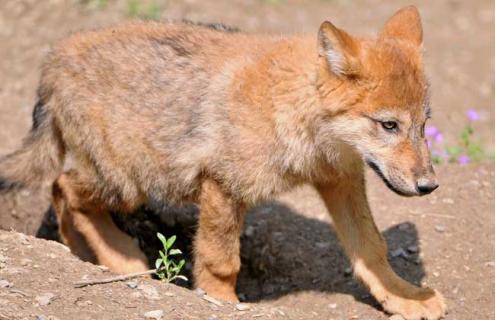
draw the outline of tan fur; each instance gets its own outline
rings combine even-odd
[[[93,32],[79,33],[61,42],[55,47],[44,65],[39,92],[38,123],[33,126],[32,136],[45,137],[23,148],[24,155],[13,155],[0,162],[0,189],[16,184],[34,185],[33,178],[53,181],[55,172],[60,173],[63,162],[67,170],[54,184],[54,200],[64,241],[82,256],[94,255],[97,261],[119,272],[136,271],[146,268],[144,256],[130,238],[116,228],[108,213],[111,209],[129,212],[146,202],[157,199],[179,204],[189,201],[199,202],[201,209],[199,227],[195,242],[195,283],[214,296],[235,301],[235,282],[240,267],[239,238],[245,208],[304,183],[316,185],[333,217],[337,231],[358,275],[388,312],[401,314],[408,319],[439,319],[446,311],[441,295],[434,291],[413,287],[394,274],[387,261],[385,244],[370,215],[364,188],[363,163],[367,162],[379,173],[390,188],[403,195],[417,195],[430,192],[437,186],[423,134],[427,113],[427,85],[423,72],[421,52],[422,30],[417,9],[409,7],[397,12],[377,38],[361,39],[342,31],[329,22],[323,23],[317,36],[272,37],[220,31],[195,25],[150,22],[130,24]],[[401,129],[393,132],[386,130],[383,123],[395,121]],[[35,151],[41,163],[14,167],[12,163],[32,163]]]

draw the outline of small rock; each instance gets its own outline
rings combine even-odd
[[[55,296],[54,294],[50,293],[44,293],[44,294],[36,296],[35,299],[37,303],[41,306],[45,306],[49,305]]]
[[[48,318],[46,316],[42,315],[37,315],[35,318],[35,320],[48,320]]]
[[[127,287],[131,288],[132,289],[136,289],[138,286],[138,282],[134,280],[130,280],[132,281],[127,281],[126,283]]]
[[[412,245],[407,247],[407,251],[410,253],[417,253],[419,251],[419,247],[416,245]]]
[[[87,300],[83,301],[77,301],[76,304],[78,307],[85,307],[90,306],[94,303],[91,302],[93,301]]]
[[[175,297],[175,294],[173,292],[167,291],[164,293],[165,296],[170,297]]]
[[[8,282],[10,281],[4,280],[0,280],[0,288],[8,288],[12,287],[12,283]]]
[[[133,298],[141,298],[143,295],[142,296],[141,292],[137,291],[134,291],[129,295]]]
[[[159,300],[160,298],[160,296],[156,288],[150,285],[140,285],[139,284],[138,289],[141,290],[144,295],[147,299],[154,300]]]
[[[241,303],[239,303],[235,305],[235,308],[239,311],[246,311],[250,309],[250,306],[247,304]]]
[[[441,200],[443,201],[441,202],[448,204],[454,204],[454,200],[450,198],[445,198]]]
[[[348,267],[344,269],[344,275],[348,276],[352,275],[352,268],[350,267]]]
[[[21,236],[21,241],[19,242],[23,245],[30,245],[30,243],[29,239],[25,236]]]
[[[436,225],[435,227],[435,231],[436,231],[440,233],[441,233],[445,232],[446,228],[445,226],[441,225]]]
[[[223,305],[220,301],[212,297],[207,295],[203,295],[202,298],[207,301],[217,306],[222,307]]]
[[[254,234],[255,229],[254,228],[253,226],[249,225],[245,230],[244,234],[248,237],[252,237]]]
[[[162,319],[164,313],[163,310],[155,310],[151,311],[144,313],[144,317],[147,319],[153,319],[158,320]]]
[[[196,288],[194,291],[197,296],[201,297],[207,293],[202,289],[200,288]]]
[[[97,265],[98,268],[103,272],[108,272],[109,270],[110,269],[106,266],[102,265]]]
[[[239,293],[238,296],[239,300],[242,302],[247,300],[247,298],[246,294],[243,293]]]
[[[216,320],[219,318],[215,315],[211,315],[206,319],[211,320]]]
[[[391,315],[393,316],[389,317],[389,320],[405,320],[401,315],[395,314],[397,315]]]
[[[488,261],[490,262],[486,262],[485,265],[487,267],[495,267],[495,261]]]
[[[330,307],[328,308],[335,309],[337,308],[337,304],[336,303],[332,303],[328,305]]]
[[[438,277],[440,276],[439,272],[435,272],[437,271],[433,272],[433,276]]]
[[[1,255],[0,256],[0,263],[6,263],[7,259],[5,256]]]
[[[20,262],[21,266],[27,266],[31,264],[32,262],[32,260],[30,259],[22,259]]]
[[[316,242],[315,245],[317,248],[322,249],[327,249],[329,248],[331,244],[328,242]]]
[[[408,255],[403,248],[400,247],[395,250],[391,252],[391,256],[394,258],[399,257],[407,258],[408,256]]]

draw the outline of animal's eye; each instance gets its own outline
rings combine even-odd
[[[395,121],[383,121],[385,122],[381,122],[382,127],[387,131],[394,132],[398,129],[398,123]]]

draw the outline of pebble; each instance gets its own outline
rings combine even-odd
[[[448,204],[454,204],[454,200],[450,198],[445,198],[441,200],[443,201],[441,202]]]
[[[241,303],[239,303],[235,305],[235,308],[239,311],[245,311],[250,309],[250,306],[247,304]]]
[[[330,307],[328,308],[335,309],[337,308],[337,304],[336,303],[332,303],[328,305]]]
[[[393,316],[389,317],[389,320],[405,320],[401,315],[395,314],[397,315],[391,315]]]
[[[203,295],[203,297],[202,298],[207,301],[217,306],[222,307],[223,305],[220,301],[212,297],[207,295]]]
[[[350,267],[348,267],[344,269],[344,275],[349,276],[352,274],[352,268]]]
[[[219,318],[215,315],[211,315],[206,319],[211,320],[216,320]]]
[[[85,307],[90,306],[94,303],[93,302],[89,300],[84,300],[86,301],[77,301],[76,304],[78,307]]]
[[[167,291],[164,293],[165,296],[170,297],[175,297],[175,294],[173,292]]]
[[[22,259],[20,263],[22,267],[23,266],[27,266],[31,264],[32,262],[32,260],[30,259]]]
[[[37,303],[41,306],[45,306],[49,305],[55,296],[54,294],[50,293],[44,293],[44,294],[36,296],[35,299]]]
[[[446,228],[445,226],[441,225],[436,225],[434,228],[436,229],[434,230],[438,232],[441,233],[445,232]]]
[[[197,296],[201,297],[207,293],[202,289],[200,288],[196,288],[194,291]]]
[[[147,299],[154,300],[159,300],[160,298],[160,296],[156,288],[150,285],[139,285],[137,288],[142,292]]]
[[[488,261],[490,262],[486,262],[485,265],[487,267],[495,267],[495,261]]]
[[[416,245],[412,245],[407,247],[407,251],[410,253],[417,253],[419,251],[419,247]]]
[[[134,280],[135,281],[127,281],[126,283],[127,287],[131,288],[132,289],[136,289],[138,286],[138,282]]]
[[[329,248],[331,244],[328,242],[316,242],[316,244],[315,244],[317,248],[322,249],[327,249]]]
[[[0,288],[9,288],[13,286],[12,283],[8,282],[10,281],[4,280],[0,280]]]
[[[158,320],[162,319],[164,313],[163,310],[155,310],[151,311],[144,313],[144,317],[147,319],[153,319]]]
[[[108,272],[109,270],[110,269],[106,266],[102,265],[97,265],[98,268],[103,272]]]
[[[248,226],[245,230],[244,234],[248,237],[252,237],[254,235],[254,231],[255,231],[254,227],[250,225],[251,226]]]
[[[433,276],[438,277],[439,277],[440,273],[439,275],[439,272],[435,272],[437,271],[433,272]]]
[[[394,258],[399,257],[407,258],[408,256],[408,255],[403,248],[400,247],[395,250],[391,252],[391,256]]]
[[[247,299],[247,298],[246,294],[242,293],[239,293],[238,296],[239,300],[242,301],[246,301]]]

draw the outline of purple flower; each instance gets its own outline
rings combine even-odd
[[[443,136],[439,131],[434,137],[434,139],[435,143],[440,144],[443,142]]]
[[[466,165],[466,164],[470,163],[470,159],[469,156],[465,155],[460,155],[457,160],[458,160],[458,163],[462,165]]]
[[[467,111],[466,114],[469,120],[473,122],[480,120],[480,116],[479,116],[478,112],[473,109],[471,109]]]
[[[440,132],[436,127],[432,126],[427,126],[425,129],[425,135],[428,137],[434,137],[440,133]]]

